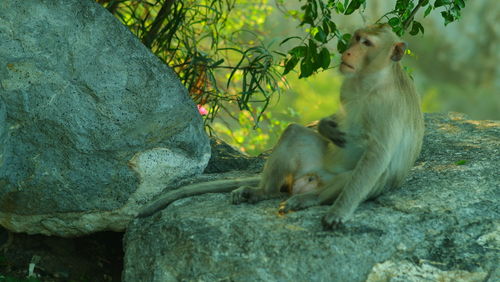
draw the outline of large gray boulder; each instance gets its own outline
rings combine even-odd
[[[11,231],[64,236],[80,235],[103,230],[123,230],[139,208],[167,186],[176,186],[179,180],[202,173],[210,157],[210,148],[200,115],[173,71],[156,57],[125,27],[102,7],[90,0],[1,0],[0,8],[0,224]]]
[[[229,194],[209,194],[178,200],[162,211],[148,218],[134,220],[128,228],[125,236],[124,281],[425,281],[499,281],[500,217],[500,178],[498,171],[500,164],[500,121],[471,121],[458,114],[434,114],[426,116],[427,130],[422,154],[403,187],[380,197],[374,201],[363,203],[356,211],[353,218],[342,227],[333,231],[322,230],[321,219],[328,207],[315,207],[282,216],[278,214],[279,200],[270,200],[255,204],[229,205]]]

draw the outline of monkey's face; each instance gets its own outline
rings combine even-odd
[[[390,29],[388,30],[384,27],[377,27],[375,28],[369,28],[356,31],[351,39],[348,49],[342,54],[340,70],[344,75],[363,74],[367,74],[377,72],[385,68],[400,60],[404,53],[406,46],[405,42],[397,42],[397,39]]]
[[[374,61],[374,56],[379,48],[379,44],[378,39],[375,35],[367,33],[357,30],[351,39],[348,49],[342,54],[340,69],[341,72],[346,75],[353,74],[358,74],[366,71],[367,67]]]
[[[365,50],[362,49],[364,48],[360,48],[359,44],[350,42],[351,43],[348,49],[342,54],[340,68],[341,73],[346,74],[344,75],[353,74],[357,72],[357,71],[361,66],[362,57],[366,56],[365,55]]]
[[[318,175],[311,173],[303,176],[295,180],[292,187],[291,192],[293,194],[300,194],[310,192],[315,190],[319,188],[320,184],[320,180]]]

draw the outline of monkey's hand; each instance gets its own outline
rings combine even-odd
[[[344,147],[346,142],[345,137],[345,133],[339,130],[337,122],[330,118],[324,118],[319,121],[318,128],[318,132],[325,137],[329,139],[336,145],[340,147]]]
[[[313,206],[320,205],[318,194],[316,191],[315,191],[307,193],[294,195],[284,202],[283,201],[280,205],[279,212],[282,213],[286,213],[293,210],[294,211],[300,210]]]

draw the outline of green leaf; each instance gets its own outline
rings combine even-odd
[[[299,57],[305,57],[307,53],[307,47],[305,46],[297,46],[293,48],[288,52],[293,56]]]
[[[395,5],[395,9],[399,11],[405,11],[407,9],[408,5],[408,1],[406,0],[397,0]]]
[[[345,51],[347,48],[347,44],[341,40],[339,40],[337,44],[337,49],[339,52],[340,53],[346,52]]]
[[[339,39],[337,45],[337,50],[341,53],[343,53],[348,47],[348,43],[351,38],[351,34],[345,34],[340,38]]]
[[[343,4],[339,1],[340,2],[337,2],[335,7],[337,12],[340,13],[344,13],[345,9]]]
[[[459,19],[461,15],[460,8],[458,6],[454,5],[450,11],[450,12],[454,19],[455,20]]]
[[[221,59],[215,62],[211,65],[209,66],[212,68],[214,68],[218,66],[224,62],[224,59]]]
[[[323,2],[324,1],[319,1],[318,4],[319,2],[319,6],[322,12],[325,10],[325,6]]]
[[[414,24],[413,23],[412,28],[410,32],[410,34],[414,36],[415,35],[417,35],[419,31],[418,27]]]
[[[289,37],[285,39],[279,44],[280,46],[287,42],[288,41],[292,39],[300,39],[298,40],[302,39],[301,37],[297,36],[291,36],[293,37]]]
[[[347,33],[343,35],[342,38],[347,44],[350,40],[351,40],[352,36],[351,34]]]
[[[451,0],[436,0],[434,4],[434,8],[440,7],[451,3]]]
[[[337,34],[338,32],[336,25],[333,21],[329,21],[328,24],[330,29],[330,33],[332,33]]]
[[[299,78],[304,78],[310,76],[313,72],[313,64],[309,57],[305,57],[307,58],[302,59],[300,66],[301,74],[300,72]]]
[[[313,26],[315,27],[311,27],[309,31],[309,34],[313,37],[318,33],[319,29],[317,26]]]
[[[424,34],[425,30],[422,24],[419,23],[421,22],[419,22],[414,21],[414,24],[416,22],[418,25],[419,29],[422,34]]]
[[[292,18],[299,19],[301,17],[301,13],[300,11],[291,9],[292,10],[288,10],[286,14],[292,17]]]
[[[416,35],[420,32],[419,31],[423,34],[424,33],[424,29],[422,25],[419,22],[415,21],[414,21],[412,25],[412,28],[410,32],[411,35]]]
[[[231,80],[234,75],[238,69],[239,67],[243,62],[245,58],[245,57],[243,54],[240,60],[236,65],[234,69],[232,70],[228,79],[226,87],[229,87]]]
[[[313,0],[314,1],[310,1],[308,2],[312,4],[311,11],[312,9],[312,15],[313,19],[316,19],[318,15],[317,8],[318,10],[317,2]]]
[[[288,74],[291,70],[293,70],[299,61],[299,58],[293,56],[287,60],[285,64],[285,68],[283,74],[284,75]]]
[[[454,21],[454,17],[452,16],[450,12],[446,11],[442,11],[444,12],[441,12],[442,17],[445,19],[445,25],[447,25],[452,22]]]
[[[285,57],[286,57],[286,54],[285,53],[274,50],[271,52],[274,53],[280,56]]]
[[[330,34],[328,22],[329,20],[325,18],[323,21],[322,25],[325,35],[328,36],[329,32]]]
[[[309,39],[309,46],[307,52],[309,53],[306,55],[313,55],[313,56],[317,54],[317,45],[314,41],[314,40]]]
[[[392,30],[400,37],[404,35],[404,29],[401,27],[397,27]]]
[[[313,12],[311,6],[312,5],[305,5],[300,8],[305,8],[304,15],[304,16],[301,23],[300,24],[301,26],[305,24],[310,24],[312,27],[314,24],[314,19]]]
[[[321,27],[320,28],[319,26],[315,28],[317,28],[317,32],[313,38],[320,42],[325,43],[327,42],[327,36],[326,34]]]
[[[454,163],[457,165],[464,165],[468,163],[468,161],[466,160],[460,160]]]
[[[313,72],[315,72],[320,68],[321,68],[323,63],[321,59],[319,52],[318,54],[314,54],[316,55],[312,58],[313,64]]]
[[[321,66],[325,71],[329,66],[331,61],[330,54],[327,48],[322,48],[322,50],[320,52],[318,57],[321,62]]]
[[[429,14],[432,10],[433,9],[432,5],[429,5],[424,13],[424,18],[429,15]]]
[[[352,0],[348,6],[344,13],[345,15],[349,15],[351,14],[358,9],[361,5],[363,1],[359,0]]]
[[[388,22],[391,27],[395,27],[399,25],[400,23],[400,19],[398,17],[394,17],[392,18],[391,18]]]
[[[461,9],[465,8],[465,4],[464,0],[456,0],[454,1],[456,5],[460,7]]]

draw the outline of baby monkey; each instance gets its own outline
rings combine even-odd
[[[295,180],[291,188],[290,194],[297,194],[309,192],[319,188],[321,179],[317,173],[310,172],[303,176]]]
[[[137,217],[147,217],[164,208],[174,201],[183,198],[199,194],[221,192],[231,192],[231,203],[236,204],[243,202],[254,203],[266,199],[311,192],[321,187],[324,181],[330,180],[333,176],[323,169],[323,159],[332,144],[328,139],[318,134],[315,130],[296,124],[292,124],[284,132],[268,159],[260,176],[246,177],[191,184],[169,192],[140,211]],[[344,145],[345,141],[341,132],[336,132],[334,142]],[[239,187],[238,192],[232,190]]]

